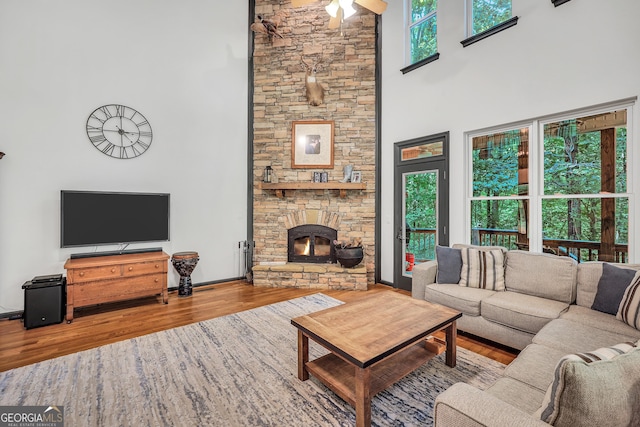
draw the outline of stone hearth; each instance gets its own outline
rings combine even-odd
[[[367,290],[367,269],[363,266],[348,269],[335,264],[289,263],[283,264],[259,265],[253,267],[254,277],[254,286],[269,287],[286,287],[320,289],[334,289]]]

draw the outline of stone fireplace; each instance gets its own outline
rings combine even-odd
[[[285,230],[286,236],[281,245],[277,245],[273,248],[275,254],[284,254],[288,253],[287,246],[293,245],[293,252],[305,252],[308,240],[310,248],[314,244],[314,259],[304,258],[296,258],[286,261],[275,255],[265,260],[264,258],[253,266],[253,278],[255,286],[274,287],[285,287],[331,289],[341,289],[364,290],[368,289],[368,264],[362,263],[354,268],[344,268],[335,262],[335,249],[331,243],[336,235],[340,237],[345,224],[341,219],[342,215],[335,212],[331,213],[321,210],[300,210],[293,212],[285,213],[278,230]],[[256,250],[258,253],[258,240],[256,240]]]
[[[278,0],[255,0],[255,14],[269,17],[283,17],[283,22],[278,28],[284,37],[270,39],[265,35],[254,33],[253,58],[253,126],[252,130],[253,182],[253,210],[252,214],[254,250],[253,276],[254,286],[315,288],[324,289],[366,289],[375,279],[375,210],[376,117],[376,19],[374,14],[362,8],[340,31],[326,28],[329,18],[322,1],[294,8],[291,3]],[[306,225],[327,227],[335,230],[338,241],[363,240],[364,261],[353,269],[345,269],[335,263],[305,259],[290,258],[289,243],[291,229]],[[302,120],[333,122],[333,159],[330,167],[298,167],[292,160],[292,122]],[[301,59],[323,62],[316,75],[317,82],[325,88],[324,102],[318,106],[310,106],[305,96],[305,73],[301,66]],[[363,188],[343,190],[331,185],[343,181],[345,165],[353,165],[353,170],[361,172]],[[287,188],[264,188],[262,178],[266,167],[271,167],[278,183],[287,184]],[[312,236],[308,246],[313,244],[314,256],[326,256],[326,236]],[[314,172],[327,172],[328,182],[314,186],[313,180]]]
[[[332,242],[337,239],[337,230],[321,225],[314,225],[306,224],[288,229],[288,262],[330,263],[336,263],[335,250]]]

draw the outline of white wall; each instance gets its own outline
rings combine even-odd
[[[197,283],[241,276],[238,242],[246,239],[247,69],[247,2],[196,0],[57,0],[0,0],[0,150],[7,154],[0,162],[0,313],[23,308],[22,284],[36,275],[64,273],[63,264],[71,253],[94,251],[95,247],[67,249],[59,248],[59,193],[61,189],[157,192],[171,192],[171,242],[138,244],[129,248],[162,246],[167,253],[189,250],[199,251],[201,260],[191,278]],[[108,103],[119,103],[138,109],[150,122],[155,136],[149,150],[137,159],[117,160],[100,153],[89,143],[85,129],[87,117],[95,108]],[[177,286],[178,275],[170,266],[169,286]],[[104,246],[96,250],[115,250],[116,246]]]
[[[464,133],[470,131],[637,96],[640,92],[640,57],[638,50],[640,31],[637,19],[640,14],[640,2],[627,0],[604,2],[597,0],[575,0],[555,8],[549,0],[513,0],[513,16],[519,16],[518,25],[465,48],[460,43],[464,38],[464,1],[438,1],[438,60],[404,75],[399,70],[406,65],[404,55],[404,0],[390,2],[382,21],[382,177],[382,280],[393,282],[393,146],[396,142],[446,131],[450,131],[450,197],[450,243],[464,242],[466,234],[464,180]],[[633,156],[628,170],[640,170],[640,115],[637,109],[631,123],[635,130],[631,137]],[[640,173],[635,172],[632,184],[636,192],[640,189]],[[639,262],[639,245],[635,241],[631,254]],[[639,213],[640,205],[636,197],[632,209]]]

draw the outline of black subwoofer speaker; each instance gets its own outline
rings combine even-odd
[[[65,280],[61,278],[60,279],[41,282],[28,281],[22,287],[24,290],[24,326],[27,329],[59,323],[63,321],[66,307]]]

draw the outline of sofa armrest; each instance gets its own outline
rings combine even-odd
[[[526,413],[515,407],[487,393],[465,383],[456,383],[436,398],[434,409],[434,426],[494,427],[508,426],[539,427],[549,425],[534,416]]]
[[[436,279],[437,265],[437,261],[433,260],[416,265],[412,272],[412,297],[419,299],[425,299],[425,289],[427,285],[435,283]]]

